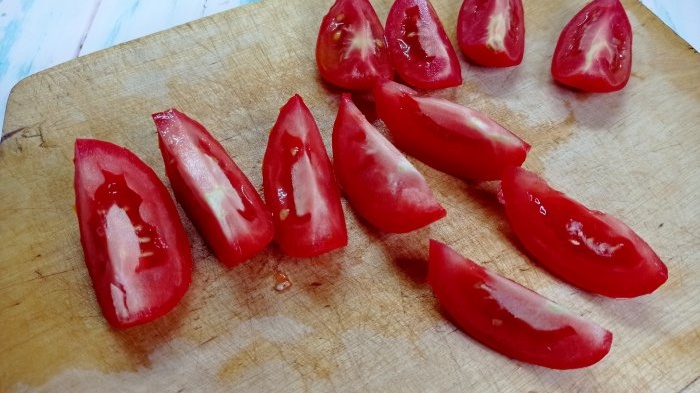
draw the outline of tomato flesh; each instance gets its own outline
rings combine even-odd
[[[354,90],[370,90],[379,79],[393,79],[393,71],[386,46],[383,29],[380,21],[368,0],[337,0],[331,7],[321,24],[316,45],[316,60],[320,75],[325,80],[332,84],[345,89]]]
[[[503,169],[512,165],[521,165],[531,147],[520,138],[480,112],[439,98],[417,96],[411,89],[394,82],[382,82],[374,89],[377,106],[377,113],[387,126],[394,142],[398,148],[436,169],[463,179],[480,180],[492,180],[500,178]]]
[[[279,116],[270,133],[267,147],[263,160],[263,183],[266,202],[273,214],[273,221],[275,225],[275,240],[287,255],[295,257],[312,257],[347,245],[348,238],[344,214],[340,199],[340,192],[334,178],[332,166],[313,116],[299,95],[295,95],[281,108]]]
[[[274,230],[271,218],[255,188],[217,140],[199,123],[174,108],[152,115],[158,131],[159,144],[168,176],[177,199],[182,205],[221,263],[230,268],[254,256],[273,240]]]
[[[667,268],[646,242],[621,221],[605,213],[591,210],[549,186],[542,178],[522,168],[513,167],[505,171],[502,180],[502,190],[507,216],[515,233],[529,253],[551,272],[575,286],[594,293],[616,298],[629,298],[651,293],[666,281],[668,276]]]
[[[457,26],[457,37],[459,46],[464,55],[472,62],[478,65],[490,67],[505,67],[518,65],[523,61],[525,37],[524,14],[522,0],[464,0],[459,12]]]
[[[627,83],[631,74],[632,56],[632,29],[628,18],[623,7],[618,0],[594,0],[577,13],[564,28],[558,40],[552,61],[551,72],[554,80],[564,85],[588,92],[610,92],[622,89]]]
[[[393,4],[388,15],[385,32],[391,61],[401,79],[411,86],[422,89],[435,89],[456,86],[462,84],[461,68],[456,54],[434,9],[429,0],[396,0]]]
[[[146,323],[166,314],[177,305],[189,286],[191,280],[192,260],[188,239],[173,201],[164,185],[150,167],[128,150],[108,142],[89,139],[78,139],[75,143],[75,178],[76,208],[78,217],[81,241],[87,266],[99,305],[106,320],[115,328],[124,328]]]
[[[440,303],[459,328],[478,341],[500,353],[514,359],[555,369],[569,369],[586,367],[598,362],[609,352],[612,341],[612,333],[593,322],[576,315],[533,291],[482,267],[440,242],[431,239],[429,257],[428,281]]]
[[[409,232],[425,226],[445,216],[446,212],[436,199],[421,173],[383,136],[367,120],[353,102],[349,94],[343,94],[333,131],[333,151],[335,172],[346,196],[355,210],[372,225],[385,232],[402,233]]]

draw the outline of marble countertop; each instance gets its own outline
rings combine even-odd
[[[258,0],[67,0],[63,1],[49,0],[0,0],[0,125],[3,121],[7,99],[12,87],[24,77],[77,57],[219,12]],[[700,51],[700,25],[696,22],[700,14],[700,0],[640,0],[668,25],[696,49]]]

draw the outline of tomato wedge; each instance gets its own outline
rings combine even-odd
[[[151,168],[130,151],[108,142],[89,139],[78,139],[75,143],[75,171],[74,182],[80,237],[86,263],[98,301],[105,319],[115,328],[124,328],[145,323],[164,315],[176,306],[187,290],[191,281],[192,259],[189,242],[175,205],[166,188]]]
[[[610,92],[622,89],[627,83],[630,77],[632,60],[632,28],[624,9],[619,0],[594,0],[577,13],[564,28],[558,40],[552,61],[551,72],[554,79],[561,84],[589,92]]]
[[[254,256],[273,240],[274,230],[271,218],[255,188],[227,153],[221,144],[199,123],[174,108],[152,115],[158,131],[159,146],[165,164],[166,172],[174,191],[176,197],[222,264],[232,267]]]
[[[527,250],[545,267],[564,280],[587,291],[615,298],[629,298],[651,293],[666,281],[668,276],[667,268],[646,242],[621,221],[605,213],[591,210],[549,186],[542,178],[524,169],[512,167],[503,172],[502,191],[507,215],[514,232]]]
[[[370,90],[379,79],[392,79],[394,73],[390,62],[382,25],[375,11],[368,0],[337,0],[323,19],[318,35],[316,47],[316,60],[321,77],[328,82],[342,88],[352,90]]]
[[[514,359],[554,369],[570,369],[586,367],[596,363],[609,352],[612,341],[612,333],[595,323],[574,314],[542,296],[512,281],[487,270],[461,255],[443,243],[431,239],[429,256],[428,281],[441,305],[457,326],[476,340],[498,352]]]
[[[395,0],[390,10],[386,23],[385,33],[391,61],[401,79],[411,86],[422,89],[436,89],[457,86],[462,83],[461,68],[456,54],[434,9],[429,0]]]
[[[504,168],[513,165],[522,165],[530,148],[527,143],[480,112],[439,98],[417,96],[415,91],[391,81],[378,84],[375,90],[377,113],[387,126],[397,147],[407,153],[436,169],[463,179],[480,180],[493,180],[499,178]]]
[[[519,65],[522,61],[524,53],[525,36],[524,13],[522,0],[464,0],[458,16],[457,27],[457,38],[459,46],[464,55],[472,62],[478,65],[489,67],[505,67]]]
[[[385,138],[368,121],[352,101],[350,94],[342,94],[339,111],[334,125],[332,142],[335,172],[346,196],[355,210],[372,225],[385,232],[400,233],[409,232],[425,226],[445,216],[446,212],[436,199],[421,173]]]
[[[344,214],[340,199],[340,192],[334,178],[332,166],[313,116],[299,95],[295,95],[281,108],[279,116],[270,133],[267,147],[263,160],[263,183],[266,202],[272,212],[276,231],[275,238],[283,252],[292,257],[312,257],[347,245],[348,238]]]

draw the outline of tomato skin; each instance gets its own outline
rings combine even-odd
[[[591,210],[549,186],[542,178],[522,168],[513,167],[505,170],[502,181],[502,189],[507,216],[515,233],[529,253],[550,271],[569,283],[587,291],[615,298],[629,298],[651,293],[664,283],[668,277],[667,268],[647,243],[621,221],[605,213]]]
[[[525,36],[524,13],[522,0],[464,0],[460,9],[457,24],[457,37],[459,46],[464,55],[472,62],[478,65],[489,67],[507,67],[521,64],[524,54]]]
[[[333,152],[335,172],[344,192],[354,209],[368,222],[384,232],[397,233],[409,232],[425,226],[445,216],[446,212],[436,199],[422,175],[400,152],[369,123],[352,101],[351,96],[347,93],[342,95],[340,106],[333,130]]]
[[[483,114],[479,112],[443,99],[419,96],[411,89],[393,82],[382,82],[375,87],[375,95],[377,106],[377,113],[387,126],[397,147],[403,151],[436,169],[460,178],[479,181],[499,179],[503,169],[512,165],[522,165],[531,146]]]
[[[263,184],[265,197],[268,207],[272,213],[275,226],[275,240],[285,254],[294,257],[312,257],[347,245],[348,238],[344,214],[340,199],[340,193],[333,174],[332,166],[313,116],[299,95],[295,95],[281,108],[279,116],[270,133],[267,147],[263,160]]]
[[[554,369],[570,369],[586,367],[598,362],[609,352],[612,342],[612,333],[593,322],[579,316],[521,285],[487,270],[438,241],[430,240],[428,281],[440,303],[459,328],[481,343],[508,357],[518,360]]]
[[[461,85],[462,80],[460,64],[454,49],[432,5],[429,0],[395,0],[389,12],[386,23],[385,32],[391,61],[395,69],[403,81],[412,86],[421,89],[437,89]]]
[[[108,142],[90,139],[76,139],[74,161],[75,167],[74,185],[81,242],[87,266],[99,305],[106,320],[114,328],[125,328],[146,323],[166,314],[177,305],[187,290],[191,281],[192,259],[189,242],[175,205],[165,186],[149,166],[128,150]]]
[[[580,90],[590,92],[611,92],[620,90],[625,87],[631,74],[632,58],[632,28],[624,9],[619,0],[594,0],[577,13],[563,29],[558,40],[551,66],[551,72],[554,80],[561,84]]]
[[[274,230],[271,218],[255,188],[227,153],[221,144],[199,123],[174,108],[152,115],[158,131],[159,146],[165,164],[166,172],[174,191],[176,197],[222,264],[228,267],[234,266],[254,256],[273,240]]]
[[[350,90],[370,90],[379,79],[393,79],[394,72],[390,62],[382,25],[375,11],[368,0],[337,0],[324,17],[319,30],[316,47],[316,61],[321,77],[328,82],[339,87]]]

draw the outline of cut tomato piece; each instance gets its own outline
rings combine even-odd
[[[283,252],[292,257],[312,257],[347,245],[348,238],[344,214],[340,199],[340,192],[333,176],[332,166],[316,123],[311,113],[299,95],[294,95],[281,109],[278,119],[270,133],[267,147],[263,161],[263,182],[266,201],[272,213],[276,231],[275,238]]]
[[[167,175],[177,198],[221,263],[230,268],[254,256],[273,240],[274,230],[271,218],[255,188],[227,153],[221,144],[199,123],[175,109],[152,114],[158,132],[159,144],[165,165]]]
[[[189,242],[174,203],[165,186],[149,166],[128,150],[108,142],[89,139],[78,139],[75,143],[75,178],[76,208],[85,260],[100,307],[105,318],[113,327],[124,328],[148,322],[165,314],[175,307],[186,292],[191,280],[192,260]]]
[[[380,21],[368,0],[337,0],[322,21],[316,44],[316,60],[321,77],[330,83],[342,88],[352,90],[370,90],[379,79],[393,79],[393,69],[390,62],[382,26]]]
[[[395,0],[390,10],[386,23],[385,32],[391,61],[401,79],[411,86],[422,89],[436,89],[457,86],[462,83],[461,69],[457,56],[433,7],[429,0]]]
[[[386,124],[397,147],[436,169],[463,179],[480,180],[492,180],[500,178],[503,169],[512,165],[522,165],[530,148],[527,143],[480,112],[443,99],[419,96],[411,89],[394,82],[384,82],[375,87],[375,95],[378,115]]]
[[[464,0],[458,16],[457,29],[457,37],[459,46],[464,55],[472,62],[478,65],[490,67],[505,67],[519,65],[523,59],[525,40],[524,14],[522,0]]]
[[[542,178],[524,169],[515,167],[505,170],[502,181],[502,192],[508,219],[515,233],[529,253],[551,272],[573,285],[594,293],[617,298],[629,298],[651,293],[666,281],[668,276],[667,268],[646,242],[621,221],[607,214],[589,209],[549,186]]]
[[[628,18],[623,7],[618,0],[594,0],[577,13],[564,28],[558,40],[552,62],[551,70],[553,78],[560,83],[583,91],[594,92],[610,92],[622,89],[627,83],[630,77],[632,60],[632,29]]]
[[[599,361],[609,352],[612,341],[612,333],[595,323],[570,312],[552,301],[510,280],[491,272],[459,254],[443,243],[431,239],[429,255],[428,282],[440,303],[459,328],[478,341],[500,353],[517,360],[555,369],[569,369],[587,367]]]
[[[445,216],[446,212],[435,198],[423,176],[395,147],[370,124],[352,101],[350,94],[342,94],[340,108],[333,128],[333,151],[335,171],[345,194],[355,210],[372,225],[385,232],[402,233],[412,231],[425,226]]]

